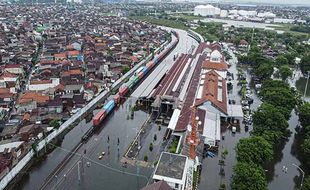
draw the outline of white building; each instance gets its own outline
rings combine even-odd
[[[176,190],[184,190],[186,185],[186,181],[188,170],[190,169],[190,165],[189,161],[187,157],[183,155],[169,153],[167,152],[162,152],[157,165],[153,176],[153,180],[157,182],[158,181],[164,180],[170,187]]]
[[[221,10],[220,15],[220,17],[224,18],[228,16],[228,11],[226,10]]]
[[[199,5],[194,8],[194,15],[199,16],[197,15],[203,16],[207,16],[211,17],[216,15],[220,15],[221,10],[218,8],[211,5]]]
[[[258,17],[269,18],[274,18],[277,16],[273,13],[269,12],[265,12],[261,13],[258,13],[257,17],[258,15]]]
[[[35,81],[30,81],[30,84],[28,86],[28,90],[31,91],[41,91],[46,90],[50,88],[53,88],[60,84],[60,79],[58,78],[52,78],[51,80]]]
[[[292,19],[288,19],[278,18],[274,18],[273,22],[276,23],[282,23],[286,24],[288,23],[292,23],[296,20]]]

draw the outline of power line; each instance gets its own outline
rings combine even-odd
[[[147,176],[134,173],[128,172],[127,172],[114,168],[111,167],[96,161],[86,156],[81,155],[83,154],[76,153],[71,151],[58,146],[51,143],[47,143],[49,144],[64,151],[69,153],[72,154],[82,157],[90,161],[103,167],[112,171],[128,175],[144,178],[147,182],[149,179]]]

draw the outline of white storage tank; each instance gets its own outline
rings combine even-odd
[[[226,10],[221,10],[220,13],[220,17],[224,18],[228,16],[228,11]]]

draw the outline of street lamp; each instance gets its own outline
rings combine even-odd
[[[300,186],[300,189],[302,189],[303,183],[305,172],[297,165],[293,163],[292,165],[296,167],[302,174],[302,178]],[[309,76],[309,75],[308,74],[308,76]]]
[[[309,70],[307,73],[308,74],[307,77],[307,81],[305,86],[304,95],[304,99],[305,99],[308,85],[309,78],[310,72]]]

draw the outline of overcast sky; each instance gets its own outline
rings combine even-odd
[[[267,3],[283,4],[305,4],[310,5],[310,0],[229,0],[232,1],[239,3],[250,2]]]

